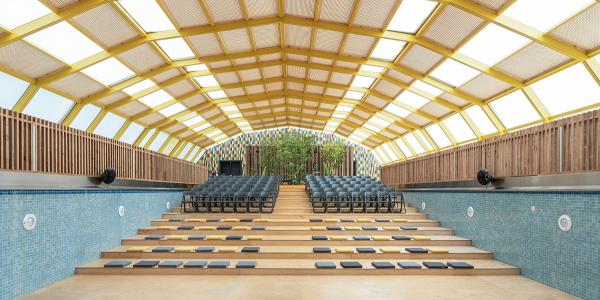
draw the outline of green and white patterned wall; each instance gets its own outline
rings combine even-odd
[[[251,145],[259,145],[261,140],[282,132],[297,131],[313,135],[317,144],[321,144],[337,140],[341,141],[354,147],[354,158],[357,164],[357,175],[362,175],[374,177],[379,179],[380,175],[380,166],[378,162],[370,149],[353,143],[336,135],[317,131],[295,128],[279,128],[270,130],[254,132],[240,135],[230,140],[207,149],[198,162],[205,166],[210,170],[216,172],[218,169],[219,160],[243,160],[245,152],[246,146]]]

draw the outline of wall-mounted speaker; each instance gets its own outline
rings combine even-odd
[[[491,173],[486,169],[482,169],[478,171],[477,175],[477,179],[478,183],[485,186],[492,182],[493,178]]]
[[[111,168],[107,168],[102,174],[100,177],[100,179],[103,183],[108,184],[109,184],[113,183],[116,178],[117,175],[116,170],[115,170]]]

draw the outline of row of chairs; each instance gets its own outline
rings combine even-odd
[[[316,176],[310,175],[306,177],[306,190],[308,194],[313,208],[313,212],[318,213],[353,213],[357,212],[368,213],[401,213],[405,212],[405,204],[403,194],[400,192],[388,187],[384,184],[366,176]]]
[[[181,208],[181,212],[188,213],[195,213],[199,212],[210,213],[214,212],[219,213],[229,212],[236,213],[242,212],[251,213],[272,213],[279,191],[280,178],[275,176],[219,176],[210,178],[207,182],[195,188],[188,192],[184,193]]]

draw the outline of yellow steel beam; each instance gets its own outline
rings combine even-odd
[[[130,120],[126,120],[126,122],[122,125],[113,138],[113,139],[118,140],[120,140],[123,135],[127,129],[128,129],[132,122]]]
[[[15,104],[12,109],[14,111],[19,112],[23,112],[27,106],[31,101],[40,88],[34,84],[30,84],[28,87]]]
[[[145,145],[140,145],[151,130],[150,128],[145,128],[135,141],[134,144],[136,146],[144,147],[143,146]]]
[[[91,123],[86,130],[88,132],[93,133],[100,123],[104,118],[108,112],[109,111],[103,110],[101,110]]]
[[[539,98],[531,88],[532,87],[526,87],[522,89],[522,90],[528,100],[532,105],[541,117],[544,122],[548,122],[551,118],[550,114],[546,107],[545,106]]]

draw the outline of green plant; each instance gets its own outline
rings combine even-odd
[[[314,136],[300,132],[293,131],[291,132],[283,132],[261,141],[260,160],[259,158],[260,166],[264,168],[269,175],[279,175],[290,181],[293,185],[301,182],[306,174],[306,166],[313,153],[315,145]]]
[[[346,147],[342,142],[337,141],[333,142],[328,142],[322,146],[323,161],[324,169],[324,173],[326,176],[337,175],[337,171],[343,163]]]

